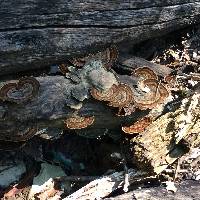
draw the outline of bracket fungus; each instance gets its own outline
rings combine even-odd
[[[124,84],[119,84],[117,87],[117,89],[113,96],[113,97],[109,103],[108,104],[109,106],[114,107],[118,107],[119,109],[119,114],[121,110],[124,107],[126,107],[132,103],[133,99],[133,93],[131,89],[128,85]]]
[[[169,93],[165,86],[161,83],[158,81],[158,77],[155,72],[147,67],[140,67],[142,68],[138,68],[131,74],[139,78],[137,85],[139,90],[134,92],[134,102],[136,106],[137,107],[142,110],[151,109],[156,107],[160,104],[162,104],[169,95]]]
[[[102,91],[97,90],[96,88],[92,88],[91,90],[91,94],[93,98],[98,100],[101,101],[111,101],[113,97],[114,93],[115,94],[117,90],[117,85],[114,84],[110,89]]]
[[[101,92],[94,88],[91,91],[91,93],[92,97],[100,101],[107,101],[109,106],[119,108],[119,110],[118,115],[119,115],[122,109],[123,108],[124,108],[128,109],[129,108],[129,113],[135,109],[130,109],[132,107],[130,106],[133,101],[133,92],[131,88],[127,85],[122,83],[118,85],[114,85],[108,90],[106,90]],[[128,112],[128,110],[127,109],[127,114]]]
[[[61,64],[58,66],[62,74],[64,75],[70,71],[68,69],[69,65],[67,64],[63,64],[65,63]]]
[[[22,78],[16,83],[5,83],[0,89],[0,99],[4,101],[6,101],[13,102],[18,104],[23,103],[31,99],[37,95],[39,90],[40,85],[38,81],[35,78],[31,77],[24,77],[26,78]]]
[[[84,100],[89,98],[89,96],[91,88],[93,88],[97,89],[101,91],[106,91],[110,89],[114,84],[118,85],[118,82],[114,74],[106,69],[104,67],[103,63],[99,60],[91,60],[91,61],[85,64],[82,68],[77,70],[73,67],[70,69],[70,73],[67,75],[67,79],[73,82],[76,78],[76,84],[70,84],[70,86],[66,92],[66,105],[70,107],[71,108],[77,107],[76,105],[81,105],[81,104]],[[81,106],[78,106],[79,110]]]
[[[4,141],[17,142],[21,142],[26,141],[33,137],[37,132],[37,128],[35,127],[24,127],[23,125],[21,126],[20,126],[16,128],[11,132],[9,131],[11,130],[5,130],[5,133],[3,130],[3,132],[5,136],[1,136],[1,140]]]
[[[67,129],[81,129],[86,128],[94,123],[95,118],[93,117],[95,116],[85,117],[76,115],[76,116],[71,117],[65,120],[64,123],[64,127]]]
[[[112,47],[107,48],[103,51],[98,52],[95,54],[89,54],[88,56],[80,58],[73,58],[68,60],[73,64],[71,65],[73,65],[77,67],[82,67],[86,64],[85,63],[92,59],[97,60],[101,60],[105,67],[107,68],[111,68],[112,66],[116,61],[118,57],[118,50],[116,46],[114,45],[110,46]]]
[[[101,60],[105,68],[109,69],[110,68],[111,68],[116,61],[118,57],[118,50],[116,46],[114,45],[113,45],[108,48],[107,48],[103,51],[98,52],[95,54],[90,54],[84,57],[82,57],[72,58],[68,60],[74,67],[81,68],[88,62],[91,60]],[[60,70],[64,75],[69,72],[68,67],[69,69],[70,64],[60,64],[59,67]]]
[[[168,91],[163,84],[158,81],[154,79],[145,79],[147,80],[143,80],[140,84],[141,87],[142,85],[142,90],[144,90],[140,93],[136,93],[140,95],[134,95],[134,102],[136,106],[137,107],[142,110],[148,109],[152,109],[163,103],[164,103],[165,99],[169,96],[169,92]],[[146,92],[146,89],[148,89],[148,92]]]
[[[154,72],[154,71],[147,67],[140,67],[136,69],[135,69],[132,74],[133,75],[137,77],[142,80],[149,79],[153,79],[157,80],[158,78],[158,77]]]
[[[164,82],[166,82],[166,86],[169,88],[174,90],[174,89],[178,88],[178,83],[175,75],[168,75],[164,77]]]
[[[151,118],[149,117],[143,117],[143,118],[133,124],[129,126],[123,126],[122,129],[123,132],[129,134],[134,134],[143,132],[152,122]]]

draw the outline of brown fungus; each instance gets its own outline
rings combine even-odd
[[[131,89],[128,85],[124,84],[120,83],[122,84],[116,85],[115,84],[109,89],[104,91],[100,91],[94,88],[91,91],[91,93],[92,97],[100,101],[107,101],[109,106],[119,108],[119,111],[117,115],[121,115],[120,113],[124,108],[124,112],[123,116],[129,115],[136,110],[133,104],[133,93]]]
[[[152,109],[163,103],[168,96],[169,96],[169,92],[168,91],[163,84],[158,81],[154,79],[147,79],[140,82],[140,85],[142,89],[143,90],[143,95],[135,95],[134,98],[134,102],[136,106],[137,107],[142,110],[151,109]],[[149,91],[145,92],[144,91],[148,90]]]
[[[6,136],[2,138],[2,141],[18,142],[21,142],[26,141],[32,138],[37,132],[37,128],[33,127],[18,127],[20,128],[16,128],[12,135],[10,134],[11,135],[6,134]]]
[[[23,103],[29,100],[37,95],[39,90],[40,85],[38,81],[35,78],[31,77],[24,77],[26,78],[22,78],[16,83],[7,83],[0,88],[0,99],[4,101],[7,101],[17,103]]]
[[[15,140],[18,141],[26,141],[32,138],[37,132],[37,128],[28,128],[27,130],[23,132],[23,135],[22,132],[17,135]],[[14,141],[13,139],[12,141]]]
[[[173,88],[177,87],[177,83],[176,76],[174,75],[168,75],[164,77],[164,82],[168,83],[166,84],[168,88]]]
[[[70,66],[67,64],[61,64],[57,67],[59,67],[60,71],[63,75],[67,75],[65,74],[69,72],[68,68]]]
[[[147,67],[140,67],[136,69],[135,69],[133,73],[132,74],[137,77],[140,77],[138,78],[144,80],[147,79],[153,79],[157,80],[158,78],[158,77],[154,72],[154,71]]]
[[[133,93],[131,89],[128,85],[124,84],[119,84],[117,87],[117,89],[108,105],[114,107],[123,107],[127,106],[132,102],[133,98]]]
[[[116,107],[120,109],[119,110],[117,114],[119,117],[121,114],[122,109],[126,107],[126,108],[130,106],[132,104],[133,100],[133,93],[131,89],[128,85],[124,84],[120,84],[117,86],[117,90],[114,94],[113,97],[108,104],[108,105],[112,107]],[[134,109],[131,110],[134,111]],[[123,116],[125,115],[124,113]]]
[[[152,122],[151,118],[149,117],[145,117],[141,119],[133,124],[129,126],[123,126],[122,129],[123,132],[129,134],[134,134],[143,132]]]
[[[100,91],[95,88],[92,88],[91,93],[92,97],[100,101],[111,101],[113,97],[114,93],[115,94],[117,90],[117,85],[114,84],[110,89],[104,91]]]
[[[76,115],[76,116],[71,117],[65,120],[64,123],[64,127],[67,129],[81,129],[86,128],[91,125],[92,125],[95,119],[94,116],[86,117]]]
[[[106,68],[111,68],[116,61],[118,57],[118,50],[116,46],[114,45],[110,46],[112,47],[106,49],[106,50],[102,52],[100,57]]]
[[[76,67],[80,67],[80,68],[84,66],[87,61],[93,56],[91,55],[88,56],[79,58],[73,58],[69,59],[70,63],[72,63],[72,65],[74,65]]]
[[[124,114],[122,115],[124,116],[128,116],[132,114],[134,111],[135,113],[136,108],[135,107],[134,102],[131,103],[127,106],[123,107]]]
[[[110,46],[112,47],[107,48],[103,51],[98,52],[95,54],[90,54],[84,57],[77,58],[73,58],[69,59],[70,63],[76,67],[80,67],[79,68],[83,67],[86,63],[87,62],[92,59],[101,60],[105,67],[107,68],[111,68],[112,66],[116,61],[118,57],[118,51],[116,46],[114,45]]]

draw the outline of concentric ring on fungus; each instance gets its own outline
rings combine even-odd
[[[112,46],[108,48],[104,51],[102,53],[101,58],[106,68],[111,68],[116,61],[118,57],[118,50],[116,46],[114,45],[112,45]]]
[[[114,107],[118,107],[120,108],[130,105],[130,104],[133,100],[133,93],[131,89],[128,85],[124,84],[119,84],[117,87],[117,88],[116,92],[115,92],[113,97],[108,104],[109,106]]]
[[[17,82],[19,83],[7,83],[0,88],[0,99],[4,101],[8,101],[16,103],[23,103],[28,100],[29,100],[38,94],[39,89],[40,85],[38,81],[35,78],[31,77],[24,77],[26,78],[22,78]]]
[[[114,62],[116,62],[116,61],[118,57],[118,51],[116,46],[114,45],[113,45],[108,48],[107,48],[103,51],[98,52],[95,54],[90,54],[84,57],[76,58],[72,58],[68,60],[76,67],[83,67],[88,60],[94,59],[101,60],[103,64],[104,64],[106,68],[111,68]]]
[[[164,77],[164,82],[166,82],[168,87],[172,87],[170,88],[176,87],[177,83],[176,78],[176,76],[172,75],[168,75]]]
[[[67,129],[81,129],[86,128],[91,125],[92,125],[95,119],[94,116],[86,117],[78,116],[74,116],[76,117],[71,117],[65,120],[64,123],[64,127]]]
[[[68,60],[73,64],[71,65],[73,65],[77,67],[81,67],[80,68],[84,66],[87,60],[88,61],[92,55],[87,55],[89,56],[78,58],[72,58]]]
[[[124,126],[123,125],[122,130],[124,133],[133,134],[140,133],[144,131],[152,122],[151,118],[149,117],[143,117],[143,118],[133,124],[129,126]]]
[[[138,99],[135,96],[134,100],[135,106],[142,110],[155,108],[157,106],[160,104],[162,104],[167,97],[169,96],[169,92],[168,91],[164,86],[163,84],[154,79],[145,79],[147,80],[143,80],[141,85],[143,85],[143,87],[148,87],[150,91],[144,95],[143,96],[142,98]]]
[[[19,130],[16,135],[11,136],[10,138],[8,137],[3,138],[2,141],[18,142],[21,142],[26,141],[32,138],[37,132],[37,128],[31,127],[32,128],[27,128],[26,131],[25,129],[23,134],[21,134],[22,130],[21,133]]]
[[[61,64],[57,67],[59,67],[59,69],[63,75],[67,75],[65,74],[69,72],[68,68],[70,66],[67,64]]]
[[[114,84],[110,89],[104,91],[100,91],[94,88],[91,89],[91,94],[93,98],[98,100],[101,101],[110,101],[112,100],[114,95],[116,92],[118,88],[118,86]]]
[[[148,79],[153,79],[157,80],[158,78],[158,77],[154,72],[154,71],[147,67],[140,67],[136,69],[135,69],[132,74],[133,75],[143,79],[143,80]]]

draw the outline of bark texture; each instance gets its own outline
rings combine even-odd
[[[175,1],[154,0],[140,1],[136,0],[128,1],[106,1],[99,3],[95,1],[67,1],[61,0],[57,2],[52,0],[48,1],[32,0],[24,2],[20,0],[11,0],[7,1],[3,0],[0,4],[0,75],[37,68],[52,64],[57,62],[61,62],[72,56],[80,55],[98,50],[113,43],[119,43],[126,40],[132,41],[133,44],[143,40],[161,35],[179,29],[183,27],[200,21],[199,12],[200,14],[200,5],[199,1],[191,0],[173,0]]]

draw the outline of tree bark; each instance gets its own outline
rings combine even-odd
[[[32,0],[27,2],[23,2],[19,0],[12,0],[6,1],[2,0],[0,6],[0,75],[39,68],[56,63],[63,62],[68,58],[99,50],[108,45],[114,43],[119,43],[127,40],[133,44],[144,40],[162,35],[200,21],[199,12],[200,14],[200,5],[199,1],[191,0],[178,0],[172,1],[154,0],[150,0],[142,2],[136,0],[128,1],[106,1],[99,3],[95,1],[72,1],[68,2],[61,0],[57,4],[53,0],[49,1]]]

